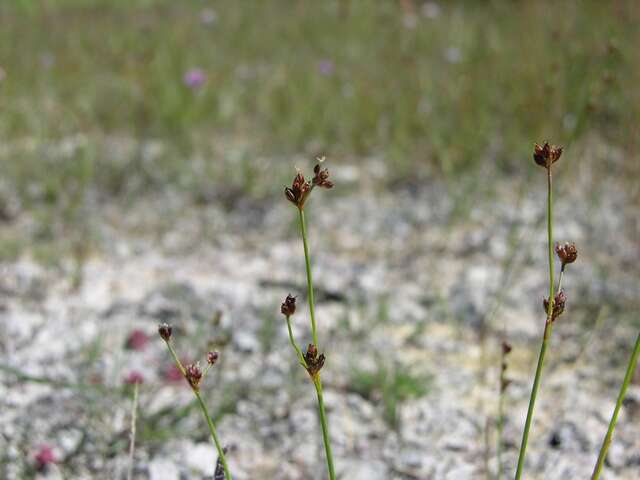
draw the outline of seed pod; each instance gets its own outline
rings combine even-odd
[[[216,351],[211,351],[207,353],[207,362],[211,365],[213,365],[218,361],[219,357],[219,353]]]
[[[538,165],[546,168],[550,168],[552,164],[556,162],[561,156],[563,151],[563,147],[559,147],[554,145],[550,145],[546,142],[541,146],[535,143],[534,148],[534,152],[533,156],[534,160]]]
[[[288,295],[283,303],[282,302],[281,309],[281,313],[287,317],[291,316],[295,313],[296,309],[296,297],[294,297],[290,294],[288,294]]]
[[[552,314],[551,315],[551,322],[554,322],[564,311],[566,299],[566,294],[562,291],[555,295]],[[543,300],[543,306],[546,314],[548,314],[549,303],[547,298]]]
[[[577,258],[577,249],[574,243],[568,243],[563,244],[556,244],[555,250],[561,262],[563,267],[567,264],[575,262]]]
[[[172,328],[169,324],[165,323],[159,325],[158,330],[160,336],[166,343],[170,340],[172,333]]]
[[[202,378],[202,371],[198,363],[193,363],[185,366],[185,374],[187,379],[193,390],[198,391]]]

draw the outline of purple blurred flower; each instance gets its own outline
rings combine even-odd
[[[175,364],[171,364],[164,372],[164,380],[168,382],[176,382],[181,381],[184,377],[180,370]]]
[[[201,88],[207,80],[207,75],[202,69],[198,68],[194,68],[189,70],[185,73],[183,77],[183,81],[184,85],[191,89],[195,90]]]
[[[318,63],[317,67],[320,74],[324,76],[329,76],[333,74],[334,70],[334,64],[331,60],[327,59],[323,59],[318,62]]]
[[[137,371],[133,371],[125,378],[124,383],[128,385],[141,384],[144,382],[144,378],[142,374]]]
[[[130,334],[126,341],[126,348],[132,350],[140,351],[144,350],[147,345],[149,341],[149,336],[143,331],[138,329],[134,329]]]
[[[36,453],[34,458],[37,470],[44,470],[48,465],[58,462],[57,458],[52,449],[49,445],[42,445]]]

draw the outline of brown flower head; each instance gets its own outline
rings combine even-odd
[[[213,365],[218,361],[219,357],[219,353],[216,351],[211,351],[207,353],[207,360],[208,364]]]
[[[202,371],[198,363],[193,363],[185,366],[185,373],[187,380],[191,386],[195,391],[198,391],[202,378]]]
[[[555,321],[564,311],[566,301],[566,297],[565,292],[561,291],[555,295],[552,314],[551,317],[551,322]],[[548,313],[549,305],[548,299],[544,299],[543,304],[545,313]]]
[[[319,372],[323,366],[325,361],[325,355],[323,354],[318,355],[318,352],[316,346],[310,343],[304,356],[305,361],[307,365],[307,370],[309,374],[312,378],[317,376]]]
[[[512,346],[508,342],[503,340],[501,346],[503,355],[508,355],[512,350]]]
[[[310,182],[306,181],[302,173],[298,172],[294,178],[291,187],[285,187],[285,194],[288,200],[295,204],[298,208],[302,209],[307,198],[313,187]]]
[[[285,187],[285,194],[286,198],[300,209],[302,209],[309,195],[315,186],[329,189],[333,187],[333,183],[328,180],[329,174],[328,169],[322,169],[321,164],[324,160],[324,158],[319,158],[318,163],[314,168],[314,175],[311,181],[306,181],[302,173],[298,172],[294,178],[291,187]]]
[[[334,186],[332,182],[328,180],[329,174],[328,168],[322,169],[319,162],[314,168],[314,176],[312,180],[313,185],[329,189]],[[318,160],[323,162],[324,158]]]
[[[534,148],[534,152],[533,156],[534,160],[538,165],[546,168],[550,168],[552,164],[556,162],[561,156],[563,151],[563,147],[559,147],[554,145],[550,145],[546,142],[541,146],[535,143]]]
[[[163,340],[167,342],[170,340],[172,333],[172,328],[169,324],[165,323],[163,323],[159,325],[158,330],[159,334]]]
[[[285,300],[281,306],[281,313],[287,317],[291,316],[295,313],[296,309],[296,298],[290,294],[288,294]]]
[[[575,262],[577,258],[577,249],[574,243],[567,243],[561,244],[556,244],[555,250],[561,262],[563,267],[567,264]]]

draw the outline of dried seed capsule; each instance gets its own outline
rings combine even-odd
[[[575,262],[577,258],[577,249],[574,243],[568,243],[563,244],[556,244],[555,250],[561,262],[563,267],[567,264]]]
[[[548,144],[550,143],[546,142],[541,146],[535,143],[533,156],[535,163],[542,167],[549,168],[554,163],[561,157],[563,151],[563,147],[554,146]]]
[[[207,361],[210,365],[214,365],[217,361],[219,358],[219,353],[216,351],[211,351],[207,353]]]
[[[163,340],[167,342],[170,340],[172,333],[172,328],[169,324],[165,323],[159,325],[158,330],[159,334]]]
[[[283,303],[282,302],[281,309],[281,313],[287,317],[291,316],[295,313],[296,309],[296,297],[294,297],[290,294],[288,294],[288,295]]]
[[[565,307],[566,297],[565,292],[561,291],[555,295],[552,314],[551,317],[551,322],[555,321],[563,312]],[[549,304],[548,299],[543,299],[543,306],[546,314],[548,312]]]
[[[200,383],[202,379],[202,371],[198,363],[193,363],[185,366],[185,374],[188,381],[192,388],[197,391],[199,390]]]

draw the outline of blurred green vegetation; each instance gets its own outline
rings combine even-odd
[[[224,2],[149,0],[142,1],[74,0],[17,0],[0,4],[0,164],[6,189],[19,198],[24,206],[67,203],[91,191],[112,198],[171,186],[191,193],[196,200],[239,190],[259,196],[280,190],[280,183],[270,181],[291,171],[290,165],[272,166],[292,155],[326,153],[335,161],[360,162],[375,156],[387,163],[390,181],[403,181],[424,173],[454,180],[462,170],[476,173],[487,162],[506,173],[523,168],[521,159],[529,156],[532,142],[546,138],[566,145],[592,136],[624,150],[631,158],[621,173],[637,172],[638,120],[640,112],[638,54],[640,9],[636,1],[555,1],[414,2],[413,13],[394,1],[339,0],[322,2],[260,1]],[[207,75],[204,85],[193,90],[184,84],[184,74],[197,67]]]

